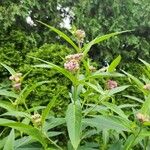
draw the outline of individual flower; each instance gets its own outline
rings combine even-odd
[[[112,89],[116,88],[118,86],[117,82],[112,80],[108,80],[107,83],[107,87],[109,90]]]
[[[83,30],[79,29],[77,31],[76,29],[75,35],[79,41],[83,42],[83,40],[85,37],[85,32]]]
[[[150,83],[145,85],[144,86],[143,88],[147,90],[150,90]]]
[[[145,115],[139,112],[139,113],[136,114],[137,119],[141,122],[143,123],[144,122],[150,121],[149,120],[148,116]]]

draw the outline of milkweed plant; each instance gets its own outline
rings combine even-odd
[[[42,22],[38,21],[40,23],[56,33],[73,47],[74,51],[65,57],[62,62],[64,67],[61,67],[57,65],[39,58],[31,57],[31,59],[36,59],[40,64],[33,64],[34,67],[39,67],[45,69],[53,69],[62,74],[69,79],[72,85],[71,89],[68,89],[68,93],[70,97],[70,101],[67,107],[67,109],[62,116],[56,117],[57,112],[52,109],[57,101],[58,93],[48,102],[47,106],[39,106],[31,108],[26,102],[26,100],[31,98],[30,93],[43,84],[49,85],[51,81],[44,81],[31,85],[22,86],[25,78],[29,73],[23,75],[23,74],[2,63],[0,64],[9,71],[10,75],[9,79],[11,83],[11,90],[0,89],[1,100],[0,101],[1,112],[0,119],[1,130],[0,149],[9,150],[21,150],[31,148],[49,150],[126,150],[139,149],[148,150],[150,147],[150,139],[149,141],[150,132],[149,128],[150,124],[150,64],[140,59],[144,67],[143,77],[139,79],[123,70],[116,72],[116,68],[120,62],[121,58],[120,55],[111,62],[109,66],[98,69],[94,67],[88,57],[88,53],[92,46],[110,38],[129,31],[117,32],[97,37],[88,43],[84,42],[87,34],[82,30],[78,29],[72,34],[73,40],[63,32]],[[127,95],[115,96],[129,88],[135,87],[141,94],[144,99],[131,95]],[[119,85],[117,78],[125,78],[129,80],[125,85]],[[128,100],[128,104],[123,102],[124,99]]]

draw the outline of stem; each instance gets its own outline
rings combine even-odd
[[[149,140],[149,137],[146,137],[145,139],[144,150],[146,150]]]
[[[139,131],[133,140],[130,145],[127,149],[127,150],[131,148],[129,147],[132,147],[135,141],[141,132],[142,130],[142,126],[140,126],[140,130]]]
[[[77,86],[75,85],[72,87],[74,88],[73,91],[73,95],[74,105],[77,100],[78,98]]]
[[[81,52],[81,43],[79,39],[78,42],[79,52]]]
[[[47,136],[45,135],[48,140],[59,149],[62,150],[64,150],[62,148],[53,141]]]

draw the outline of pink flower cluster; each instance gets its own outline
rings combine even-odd
[[[107,88],[109,89],[113,89],[117,87],[118,86],[117,82],[112,80],[108,80],[107,83]]]
[[[17,73],[13,75],[8,78],[12,81],[12,85],[14,89],[18,91],[19,90],[21,90],[21,79],[22,73]]]
[[[65,57],[66,61],[64,65],[64,68],[72,72],[73,72],[77,71],[80,67],[79,63],[82,58],[83,54],[84,53],[79,53],[77,54],[69,55]]]

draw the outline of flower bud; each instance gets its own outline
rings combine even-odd
[[[83,56],[83,53],[76,53],[78,54],[69,55],[64,58],[68,61],[73,60],[80,61]]]
[[[89,70],[92,72],[96,71],[96,68],[93,66],[89,66]]]
[[[143,113],[137,113],[136,116],[139,121],[143,123],[144,122],[150,121],[149,120],[149,118],[147,116],[142,114]]]
[[[37,113],[38,114],[35,114],[31,116],[33,124],[36,126],[41,126],[41,122],[42,124],[41,119],[41,115]]]
[[[118,86],[117,82],[112,80],[108,80],[107,83],[107,88],[111,90],[112,89],[117,87]]]
[[[150,83],[143,86],[145,87],[142,87],[146,90],[150,90]]]
[[[14,75],[13,75],[9,77],[10,78],[8,79],[13,81],[15,77]]]
[[[14,89],[17,90],[21,90],[21,83],[14,83],[13,86]]]
[[[85,32],[84,31],[79,29],[79,31],[78,29],[75,33],[75,36],[79,39],[77,40],[83,41],[83,40],[85,36]]]

